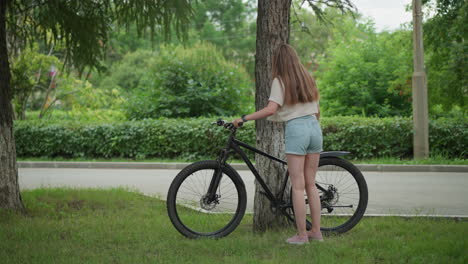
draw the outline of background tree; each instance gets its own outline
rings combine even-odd
[[[426,21],[423,25],[426,54],[426,62],[428,81],[429,98],[430,108],[440,104],[446,112],[457,105],[466,111],[466,106],[468,103],[468,88],[466,71],[468,67],[467,62],[468,46],[466,42],[468,31],[466,28],[468,23],[468,1],[458,0],[435,0],[431,1],[422,1],[434,7],[434,15]]]
[[[377,116],[381,117],[394,116],[407,116],[411,114],[411,69],[412,65],[411,36],[409,31],[401,31],[376,33],[373,24],[368,22],[356,25],[353,21],[348,28],[346,36],[335,35],[334,41],[330,41],[327,55],[319,58],[319,69],[317,73],[318,83],[321,93],[323,111],[327,116],[346,115]]]
[[[177,45],[193,46],[200,42],[209,42],[215,45],[222,51],[224,56],[232,62],[243,65],[249,69],[249,73],[253,77],[255,46],[255,13],[256,1],[252,0],[205,0],[193,2],[193,16],[190,22],[187,34],[188,38],[184,39],[180,39],[176,38],[177,34],[175,30],[171,31],[171,38],[168,42],[163,36],[155,36],[153,43],[149,38],[138,38],[138,33],[135,25],[130,26],[128,29],[115,27],[110,36],[109,42],[108,59],[105,63],[110,64],[119,60],[128,52],[134,52],[139,49],[158,50],[161,44],[169,43]]]
[[[13,110],[11,105],[12,93],[10,84],[11,72],[8,58],[7,37],[7,24],[9,35],[9,43],[18,49],[33,41],[36,36],[41,36],[45,44],[63,43],[65,50],[64,56],[66,65],[75,67],[81,73],[85,67],[98,68],[104,53],[110,31],[113,24],[127,26],[135,24],[140,35],[145,34],[147,29],[151,37],[161,32],[168,37],[172,25],[179,36],[184,36],[192,13],[191,0],[156,1],[148,0],[112,0],[94,1],[90,0],[76,1],[68,1],[6,0],[0,2],[0,208],[23,210],[23,206],[19,192],[15,142],[13,132]]]
[[[254,19],[255,11],[255,1],[251,0],[246,1],[242,0],[203,0],[194,5],[194,11],[193,30],[198,32],[198,39],[207,42],[211,42],[221,49],[226,58],[235,63],[244,65],[253,79],[254,75],[255,34],[256,28],[256,24]]]
[[[325,9],[324,12],[328,19],[327,23],[319,20],[312,10],[300,6],[300,2],[296,1],[293,4],[290,27],[290,42],[296,50],[302,62],[310,72],[316,72],[319,58],[326,55],[328,47],[328,43],[334,39],[334,32],[338,31],[337,28],[343,28],[343,20],[353,24],[354,20],[351,15],[346,15],[340,14],[338,10],[329,8]]]

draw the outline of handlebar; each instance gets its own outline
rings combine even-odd
[[[211,124],[216,124],[218,126],[224,126],[224,128],[231,129],[236,129],[236,128],[232,122],[226,122],[225,120],[219,119],[215,122]],[[239,122],[238,124],[240,128],[241,127],[243,126],[243,122]]]

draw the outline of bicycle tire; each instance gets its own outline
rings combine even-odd
[[[167,207],[169,218],[176,229],[183,235],[189,238],[201,238],[205,237],[214,238],[220,238],[228,235],[238,226],[244,215],[246,209],[247,197],[244,183],[237,172],[230,165],[220,165],[223,177],[218,190],[221,199],[225,198],[231,203],[237,199],[237,205],[233,208],[222,208],[227,211],[221,211],[220,202],[208,204],[203,203],[203,194],[206,194],[209,184],[207,181],[211,180],[212,176],[200,176],[195,180],[192,179],[199,173],[207,171],[211,173],[215,170],[219,168],[219,161],[208,160],[194,163],[182,169],[174,179],[169,189],[167,199]],[[232,191],[234,197],[228,200],[226,196],[221,191],[226,191],[222,184],[232,182],[235,188],[230,187],[227,191]],[[191,192],[192,201],[187,199],[177,199],[186,195],[181,188],[185,182]],[[202,182],[204,177],[205,182],[200,184],[200,190],[196,190],[196,184]],[[211,224],[216,226],[207,228]],[[227,219],[225,225],[223,218]]]
[[[324,201],[322,201],[321,218],[321,231],[326,234],[338,234],[347,232],[357,225],[362,218],[366,210],[368,201],[368,190],[366,181],[359,169],[347,160],[336,157],[326,157],[320,159],[318,171],[316,177],[316,183],[326,185],[333,186],[330,182],[334,180],[333,176],[326,176],[328,182],[324,182],[324,179],[321,178],[321,172],[325,171],[323,167],[334,166],[343,169],[343,171],[348,172],[350,176],[354,179],[359,191],[359,201],[356,203],[357,207],[355,211],[350,215],[346,214],[340,215],[331,215],[323,210],[328,208],[324,206]],[[346,218],[348,219],[339,225],[333,226],[324,221],[325,217]],[[294,211],[292,205],[288,211],[289,219],[294,220]],[[309,231],[312,226],[311,221],[307,219],[306,227]],[[340,197],[340,188],[336,192]],[[306,207],[308,203],[308,201],[306,197]],[[342,182],[342,178],[338,181]],[[339,202],[339,200],[334,202]],[[291,194],[292,196],[292,189]]]

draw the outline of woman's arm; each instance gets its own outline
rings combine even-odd
[[[272,115],[276,113],[279,107],[279,104],[275,102],[271,101],[269,101],[268,105],[264,108],[258,111],[251,114],[245,116],[245,119],[248,120],[256,120],[264,118]],[[236,128],[237,127],[240,122],[243,122],[241,118],[240,118],[233,121],[233,122]]]

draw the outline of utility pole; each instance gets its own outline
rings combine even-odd
[[[413,125],[414,129],[413,146],[414,159],[423,159],[428,158],[429,154],[428,129],[428,107],[427,86],[426,75],[424,67],[423,41],[422,36],[422,21],[421,0],[413,0],[412,4],[413,10],[413,44],[414,52],[413,56],[414,66],[414,71],[412,79],[412,94],[413,116]]]

